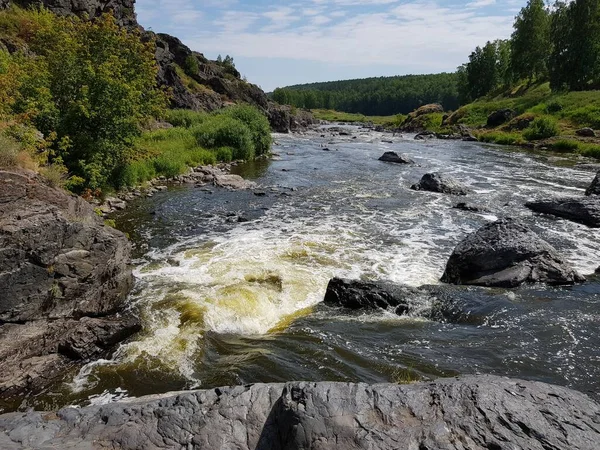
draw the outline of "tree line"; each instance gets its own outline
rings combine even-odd
[[[281,104],[287,104],[298,107],[312,109],[331,109],[351,113],[357,113],[373,116],[385,116],[397,114],[407,114],[424,104],[433,103],[440,103],[449,110],[458,108],[457,74],[451,73],[442,73],[430,75],[414,75],[360,79],[298,85],[275,89],[270,95],[272,99]]]
[[[477,47],[469,57],[469,62],[459,67],[457,73],[457,88],[461,105],[500,89],[505,89],[517,82],[524,81],[528,83],[548,81],[554,91],[572,90],[576,91],[596,89],[600,86],[600,0],[576,0],[571,2],[557,1],[551,6],[546,5],[543,0],[530,0],[515,18],[514,29],[510,39],[504,40],[489,41],[482,47]]]

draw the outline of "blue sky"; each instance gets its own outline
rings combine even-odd
[[[241,73],[268,92],[279,86],[310,82],[381,76],[452,71],[466,60],[473,48],[490,40],[509,37],[514,17],[527,0],[314,0],[273,2],[262,0],[137,0],[136,8],[139,24],[154,31],[175,35],[191,48],[213,59],[219,54],[232,56]]]

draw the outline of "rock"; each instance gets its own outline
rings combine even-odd
[[[257,190],[258,191],[254,191],[254,195],[257,196],[262,197],[266,196],[266,192],[265,191]]]
[[[431,104],[427,104],[422,106],[417,109],[412,113],[411,113],[414,117],[418,117],[423,115],[435,113],[443,113],[444,109],[442,105],[440,104],[435,103]]]
[[[491,127],[494,128],[503,124],[511,120],[516,114],[514,110],[508,109],[502,109],[493,112],[488,116],[487,121],[487,127]]]
[[[503,129],[507,131],[514,131],[516,130],[521,131],[529,127],[531,123],[536,117],[532,114],[527,113],[516,117],[509,122]]]
[[[214,175],[208,175],[208,177],[212,177],[212,181],[216,187],[217,186],[222,187],[234,190],[245,190],[254,188],[256,185],[255,183],[247,180],[238,175],[230,174],[215,173]]]
[[[63,374],[72,359],[84,361],[91,357],[102,357],[109,347],[136,330],[137,320],[121,319],[114,315],[122,310],[133,281],[130,264],[130,244],[122,233],[104,224],[94,211],[93,207],[82,199],[46,185],[34,173],[0,171],[0,293],[0,398],[5,400],[41,389]],[[80,336],[68,356],[59,351],[60,342],[68,342],[76,333]],[[86,316],[103,318],[91,320]]]
[[[585,193],[586,196],[590,196],[594,195],[595,196],[600,195],[600,172],[599,170],[591,184],[587,189]]]
[[[435,138],[436,136],[436,134],[434,132],[430,131],[424,131],[415,135],[414,139],[417,140],[425,140],[429,138]]]
[[[543,282],[553,285],[572,284],[585,280],[568,263],[561,258],[555,249],[535,234],[529,227],[517,220],[506,218],[486,225],[468,236],[456,246],[448,262],[441,281],[454,284],[506,287],[515,287],[525,283]]]
[[[410,113],[402,124],[399,129],[401,131],[412,132],[423,131],[427,127],[428,123],[427,116],[431,114],[438,113],[442,113],[443,109],[442,105],[438,104],[428,104],[420,107],[416,110]]]
[[[410,298],[415,296],[417,291],[412,288],[387,282],[369,282],[349,280],[337,278],[334,278],[329,281],[324,299],[324,303],[331,306],[340,306],[351,309],[370,309],[379,308],[393,311],[397,314],[402,315],[409,311],[410,307],[409,302]]]
[[[281,133],[288,133],[294,131],[302,131],[318,123],[310,111],[285,105],[281,105],[269,101],[267,114],[273,131]]]
[[[478,138],[471,134],[469,134],[465,136],[462,136],[462,141],[469,142],[478,142]]]
[[[25,448],[117,448],[125,450],[178,448],[259,450],[308,449],[332,450],[361,449],[381,450],[402,449],[543,449],[595,450],[600,439],[598,423],[600,405],[585,394],[566,388],[533,381],[517,380],[488,375],[480,375],[403,385],[323,382],[297,382],[230,387],[134,399],[106,405],[63,409],[55,413],[31,412],[0,415],[0,447],[7,450]]]
[[[474,212],[489,212],[489,209],[488,209],[484,207],[468,203],[462,202],[461,202],[454,205],[452,209],[457,209],[465,211]]]
[[[576,135],[582,137],[596,137],[596,133],[595,132],[592,128],[586,127],[587,128],[583,128],[576,131]]]
[[[105,13],[112,12],[118,24],[124,26],[133,26],[137,25],[136,18],[134,11],[134,0],[89,0],[73,2],[69,0],[1,0],[0,3],[0,9],[8,7],[11,3],[26,8],[33,6],[42,6],[57,15],[76,15],[82,18],[96,18]]]
[[[469,192],[468,188],[452,178],[444,175],[438,172],[425,174],[421,179],[420,182],[411,186],[411,190],[421,191],[419,190],[435,192],[444,193],[455,195],[465,195]]]
[[[390,151],[384,153],[379,159],[379,161],[401,164],[412,164],[415,162],[406,155],[404,154],[399,156],[396,152]]]
[[[600,228],[600,198],[594,194],[590,196],[582,198],[570,197],[572,198],[562,198],[534,201],[528,202],[524,205],[535,212],[554,215],[563,218],[586,225],[592,228]]]

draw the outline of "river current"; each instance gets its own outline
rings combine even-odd
[[[425,142],[348,127],[351,136],[333,135],[328,129],[304,135],[275,135],[274,159],[235,167],[236,172],[258,183],[259,190],[233,192],[213,187],[178,187],[137,202],[116,217],[118,228],[129,233],[135,244],[135,288],[129,303],[143,318],[144,330],[120,347],[112,359],[90,363],[45,398],[51,403],[97,403],[119,398],[194,388],[290,380],[386,382],[425,379],[468,373],[489,373],[539,380],[568,386],[593,394],[600,394],[600,278],[592,274],[599,265],[600,241],[597,231],[574,223],[532,213],[522,205],[529,199],[559,195],[581,195],[594,176],[593,168],[570,159],[474,143],[434,140]],[[401,318],[387,311],[355,312],[321,305],[329,278],[336,276],[374,280],[389,280],[414,286],[438,283],[450,254],[459,240],[489,221],[508,216],[521,218],[589,279],[587,283],[572,287],[527,286],[516,289],[486,289],[489,306],[477,312],[478,321],[457,324],[428,321],[419,312]],[[465,198],[410,190],[425,172],[441,171],[470,186],[474,192]],[[380,162],[377,157],[389,150],[407,154],[417,162],[409,167]],[[461,200],[488,208],[488,213],[465,212],[451,207]]]

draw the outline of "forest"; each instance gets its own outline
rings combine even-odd
[[[432,103],[441,103],[447,111],[458,108],[457,74],[451,73],[442,73],[430,75],[413,75],[359,79],[298,85],[275,89],[271,95],[272,99],[280,103],[308,109],[331,109],[351,113],[358,113],[371,116],[386,116],[409,113],[423,104]]]

